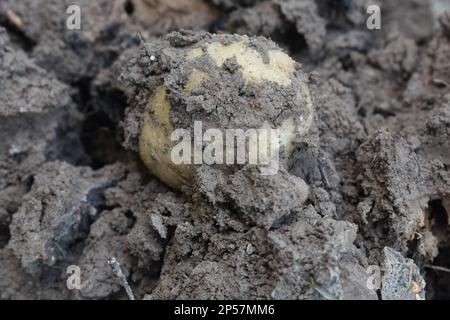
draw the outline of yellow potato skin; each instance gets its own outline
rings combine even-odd
[[[174,129],[169,117],[171,106],[166,97],[165,87],[161,84],[155,91],[152,97],[150,98],[144,113],[144,119],[142,129],[139,138],[139,150],[141,159],[150,171],[162,181],[169,186],[176,189],[180,189],[181,187],[192,179],[193,166],[189,165],[177,165],[172,162],[171,157],[171,150],[174,144],[170,139]]]

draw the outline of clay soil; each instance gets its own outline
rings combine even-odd
[[[137,299],[450,299],[450,10],[450,2],[439,0],[399,0],[395,1],[341,0],[0,0],[0,299],[129,299],[107,262],[116,257]],[[162,36],[183,39],[189,29],[189,36],[198,32],[241,34],[270,38],[301,65],[307,76],[316,111],[309,135],[297,143],[287,167],[274,176],[260,176],[247,166],[227,176],[211,166],[198,166],[192,187],[181,190],[170,189],[148,172],[130,138],[140,130],[130,111],[136,88],[124,85],[123,78],[135,78],[129,62]],[[381,6],[382,30],[369,30],[366,26],[368,4]],[[81,8],[81,31],[66,28],[67,6],[75,4]],[[81,278],[81,288],[67,288],[68,266],[78,266]]]

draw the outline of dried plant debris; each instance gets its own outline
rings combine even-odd
[[[344,0],[96,0],[5,0],[0,2],[0,249],[0,299],[310,299],[450,299],[450,265],[450,74],[448,69],[450,46],[450,3],[446,0]],[[173,163],[171,134],[178,128],[193,134],[196,121],[202,121],[202,133],[208,130],[279,128],[282,139],[268,140],[268,147],[280,142],[278,171],[271,175],[260,174],[267,168],[259,164]],[[368,4],[381,6],[382,30],[367,29]],[[81,29],[67,29],[68,5],[81,7]],[[204,140],[197,144],[203,152],[209,145]]]

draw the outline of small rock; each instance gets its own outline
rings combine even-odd
[[[419,269],[415,264],[413,260],[408,258],[403,257],[400,253],[388,247],[384,247],[384,274],[382,278],[382,285],[381,294],[383,300],[425,300],[425,281],[421,275]]]

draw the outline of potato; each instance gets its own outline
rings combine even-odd
[[[150,96],[144,108],[142,126],[139,137],[139,150],[141,158],[150,171],[168,185],[177,189],[191,182],[195,167],[195,162],[176,164],[171,153],[179,141],[172,141],[172,135],[177,128],[193,132],[195,121],[201,121],[204,132],[213,128],[224,131],[228,129],[240,129],[245,130],[266,128],[279,129],[279,135],[260,142],[256,148],[266,148],[271,150],[269,157],[279,153],[286,157],[292,152],[295,139],[306,135],[313,120],[314,108],[307,82],[307,75],[301,70],[301,66],[269,40],[261,37],[255,38],[235,35],[187,34],[173,33],[165,38],[148,44],[145,52],[154,56],[154,65],[149,67],[151,73],[149,89]],[[193,152],[204,149],[208,141],[203,140],[196,144],[192,141]],[[252,148],[251,143],[247,148]]]

